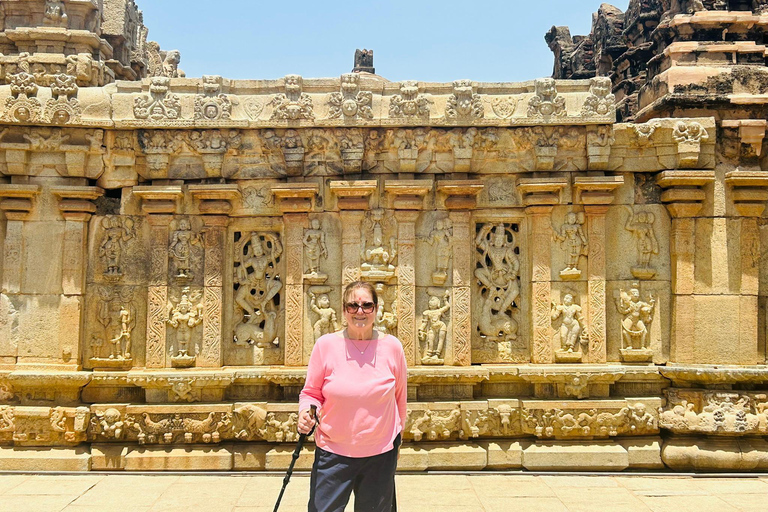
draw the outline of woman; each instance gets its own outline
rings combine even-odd
[[[300,395],[298,430],[308,434],[315,421],[310,412],[311,406],[317,406],[316,450],[310,485],[309,512],[328,512],[343,511],[353,490],[355,494],[355,512],[388,512],[394,509],[394,479],[399,447],[406,417],[407,369],[402,345],[395,337],[373,330],[379,300],[375,290],[370,283],[359,281],[348,284],[344,291],[343,300],[346,329],[325,335],[317,340],[310,359],[305,385]]]

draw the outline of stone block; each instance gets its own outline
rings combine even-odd
[[[518,469],[522,468],[523,458],[523,451],[533,443],[529,441],[517,441],[499,440],[497,441],[491,441],[479,442],[478,445],[484,448],[487,453],[488,463],[485,469]]]
[[[264,444],[235,444],[233,448],[233,470],[261,471],[266,469],[267,454],[270,449],[270,445]]]
[[[426,471],[429,467],[429,452],[423,447],[406,443],[400,447],[400,454],[397,467],[398,471]]]
[[[182,447],[132,447],[125,455],[125,470],[130,471],[227,471],[232,469],[233,463],[232,450],[231,446],[190,445]]]
[[[676,471],[705,471],[709,472],[732,471],[764,471],[768,466],[768,441],[763,439],[751,438],[740,439],[736,438],[696,438],[692,437],[680,438],[673,437],[664,442],[662,450],[662,459],[665,464]]]
[[[473,444],[460,444],[437,443],[428,446],[428,462],[430,470],[453,470],[457,469],[466,470],[482,470],[487,466],[488,460],[487,451],[479,445]]]
[[[116,471],[125,469],[125,457],[128,452],[128,447],[119,445],[101,444],[93,444],[91,447],[91,469],[95,471]]]
[[[661,439],[657,437],[650,437],[646,438],[617,438],[618,443],[626,449],[628,453],[629,468],[633,469],[663,469],[664,467],[661,456]]]
[[[91,454],[86,446],[78,446],[73,448],[54,448],[18,447],[14,448],[6,447],[0,448],[0,471],[27,471],[31,472],[54,471],[58,472],[69,471],[91,471]]]
[[[535,471],[621,471],[629,467],[629,458],[627,449],[622,446],[609,442],[601,443],[586,441],[578,442],[553,442],[539,443],[532,445],[523,451],[523,467],[528,470]]]
[[[757,329],[755,324],[757,315],[757,297],[744,297],[733,295],[708,295],[706,296],[694,296],[694,326],[695,361],[700,364],[760,364],[757,352]],[[753,318],[747,322],[747,317]]]
[[[271,471],[285,471],[288,467],[292,459],[292,455],[295,449],[295,444],[278,444],[271,447],[265,454],[265,465],[264,469]],[[308,444],[303,447],[294,467],[295,470],[310,470],[314,460],[314,445]]]

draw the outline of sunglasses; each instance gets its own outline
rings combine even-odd
[[[355,314],[360,308],[364,314],[368,314],[373,312],[375,305],[373,302],[365,302],[361,304],[354,302],[349,302],[344,305],[347,313],[351,314]]]

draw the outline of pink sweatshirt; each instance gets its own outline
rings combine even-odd
[[[314,435],[317,446],[334,454],[351,457],[366,457],[382,454],[392,449],[395,436],[404,429],[407,397],[407,368],[402,345],[394,336],[381,334],[366,347],[365,342],[347,339],[339,332],[322,336],[317,340],[311,355],[304,387],[300,394],[299,407],[300,412],[316,404],[320,421]]]

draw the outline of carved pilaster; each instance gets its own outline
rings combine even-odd
[[[204,287],[203,291],[202,344],[197,357],[196,366],[219,368],[223,363],[222,336],[223,314],[223,285],[224,259],[226,244],[226,232],[230,213],[236,200],[241,197],[237,185],[191,185],[188,190],[197,203],[198,211],[202,214],[205,227],[204,242]]]
[[[355,210],[342,210],[340,213],[342,228],[342,288],[360,278],[360,269],[361,261],[360,256],[361,234],[361,223],[364,216],[364,212]]]
[[[397,296],[398,337],[403,345],[408,365],[414,365],[418,355],[418,345],[416,341],[416,323],[415,300],[416,289],[415,272],[415,223],[420,212],[412,211],[397,211],[395,215],[398,222],[398,254],[397,277],[398,281]]]
[[[552,332],[550,315],[551,293],[551,222],[552,206],[530,206],[526,209],[531,225],[531,239],[530,252],[532,260],[532,305],[531,309],[533,334],[531,359],[533,363],[544,364],[554,363],[554,353],[552,345]]]
[[[670,250],[671,254],[672,322],[670,341],[670,350],[671,360],[675,362],[693,362],[695,357],[695,303],[694,299],[695,269],[694,251],[695,247],[695,217],[701,211],[706,194],[703,188],[714,181],[714,171],[664,171],[657,178],[657,182],[664,190],[661,197],[672,218]]]
[[[6,234],[4,248],[4,256],[2,289],[5,293],[12,294],[20,293],[24,266],[24,242],[23,231],[24,221],[28,219],[34,206],[34,202],[40,191],[40,185],[0,185],[0,210],[4,211],[7,221]]]
[[[85,280],[87,240],[87,224],[97,207],[91,202],[104,194],[103,189],[96,187],[61,187],[50,190],[58,199],[58,205],[62,216],[65,220],[65,228],[62,267],[62,287],[64,295],[83,295],[85,291]]]
[[[471,306],[471,287],[473,267],[473,260],[472,247],[466,243],[452,243],[452,252],[453,269],[452,278],[452,291],[451,295],[452,305],[451,313],[453,338],[454,364],[458,366],[471,366],[471,347],[472,329]],[[449,214],[453,227],[453,239],[458,240],[472,240],[473,236],[471,232],[471,213],[467,211],[456,211]]]
[[[146,368],[164,368],[166,364],[166,329],[168,294],[167,276],[168,272],[168,246],[169,226],[172,219],[171,215],[149,215],[148,220],[150,227],[150,264],[147,307],[146,360]]]
[[[166,368],[166,329],[168,298],[168,250],[169,228],[173,213],[178,213],[182,196],[181,187],[135,187],[133,193],[141,199],[141,209],[147,216],[147,220],[150,227],[150,244],[147,311],[146,352],[146,368]]]
[[[285,253],[287,258],[286,265],[286,280],[285,291],[286,295],[285,326],[285,365],[290,366],[300,366],[304,364],[303,354],[304,301],[303,278],[303,253],[303,236],[304,230],[309,225],[307,213],[284,214]]]

